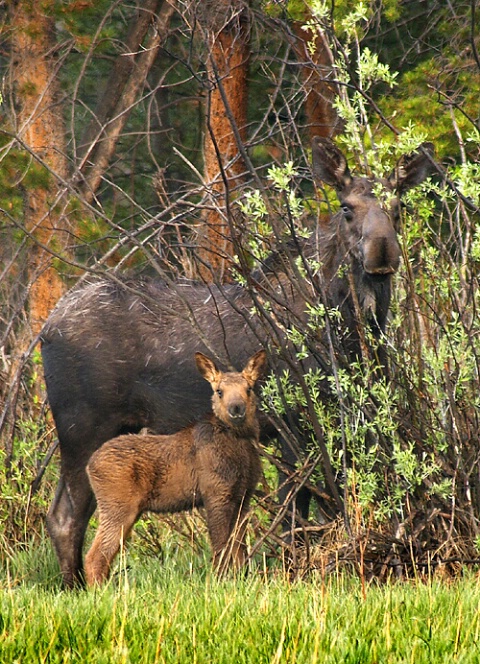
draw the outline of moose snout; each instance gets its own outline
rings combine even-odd
[[[246,416],[246,404],[242,401],[236,401],[229,404],[227,410],[229,416],[232,421],[236,423],[242,422]]]
[[[364,226],[363,241],[363,262],[365,271],[370,274],[375,275],[386,275],[395,273],[399,266],[401,253],[396,232],[387,216],[383,214],[380,215],[376,214],[367,219]]]

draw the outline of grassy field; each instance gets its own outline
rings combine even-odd
[[[62,591],[56,566],[49,542],[2,559],[0,605],[0,663],[73,662],[91,663],[129,662],[268,663],[401,663],[480,663],[480,584],[473,575],[455,582],[408,582],[369,588],[364,593],[358,580],[346,576],[323,578],[312,576],[309,580],[290,583],[279,573],[263,574],[262,570],[254,570],[245,578],[218,580],[209,569],[208,560],[192,553],[188,547],[171,546],[165,550],[162,562],[132,547],[126,559],[119,561],[118,570],[104,588],[86,591]]]

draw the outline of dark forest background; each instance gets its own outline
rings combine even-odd
[[[342,396],[335,404],[316,403],[303,425],[312,432],[310,459],[316,458],[315,426],[322,426],[345,499],[344,519],[328,525],[314,509],[307,531],[338,557],[356,560],[368,544],[372,572],[386,573],[400,557],[422,565],[476,562],[480,550],[479,382],[480,339],[479,306],[480,96],[480,5],[477,0],[263,1],[220,0],[62,1],[9,0],[0,4],[0,62],[2,77],[0,116],[0,477],[2,553],[40,535],[58,465],[55,433],[44,391],[37,337],[47,316],[63,293],[82,279],[113,273],[195,278],[209,283],[242,280],[246,269],[254,269],[293,229],[300,234],[336,208],[335,195],[313,185],[310,144],[313,136],[332,136],[360,173],[387,174],[397,159],[427,139],[436,146],[436,174],[406,197],[401,230],[403,264],[395,280],[394,302],[386,339],[391,383],[372,381],[371,366],[352,367],[342,375]],[[255,517],[255,541],[274,552],[279,542],[269,525],[277,512],[273,466],[279,462],[274,444],[268,451],[267,478]],[[272,417],[281,416],[282,403],[301,403],[305,397],[279,376],[264,388]],[[312,469],[308,481],[321,480],[322,467]],[[349,451],[351,462],[345,471],[341,449]],[[315,376],[309,376],[305,386],[315,395]],[[297,340],[308,330],[291,330]]]

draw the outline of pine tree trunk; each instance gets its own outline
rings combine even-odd
[[[296,39],[294,46],[297,58],[301,64],[303,83],[305,91],[305,109],[310,139],[315,136],[330,137],[341,131],[341,123],[332,102],[338,94],[338,88],[335,79],[333,55],[324,34],[317,31],[313,33],[311,29],[304,30],[305,21],[294,22],[293,29]],[[309,50],[309,44],[313,44],[315,49]]]
[[[12,53],[14,65],[13,76],[17,109],[17,134],[33,157],[31,168],[39,169],[36,181],[25,186],[24,199],[24,222],[26,232],[32,239],[27,258],[27,273],[29,292],[29,319],[33,336],[38,333],[51,310],[63,292],[63,283],[53,264],[53,258],[50,250],[62,253],[66,245],[65,220],[59,215],[57,198],[58,186],[55,175],[65,178],[67,174],[67,164],[65,154],[65,127],[56,68],[53,9],[55,0],[44,0],[40,2],[19,2],[11,4]]]
[[[200,276],[207,282],[217,279],[221,281],[228,279],[228,259],[233,254],[229,220],[231,216],[229,205],[236,187],[241,183],[245,165],[239,153],[239,141],[243,143],[246,139],[248,90],[247,81],[249,58],[249,40],[248,9],[243,2],[225,0],[217,5],[217,16],[208,27],[209,41],[209,54],[207,64],[209,83],[206,113],[206,123],[204,145],[204,166],[205,182],[210,191],[212,207],[205,215],[205,224],[199,240],[198,254]],[[219,19],[224,19],[220,28]]]

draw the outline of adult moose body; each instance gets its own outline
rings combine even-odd
[[[46,521],[67,587],[83,582],[82,550],[85,531],[95,505],[85,469],[91,454],[110,438],[147,427],[159,434],[171,434],[201,418],[210,406],[209,387],[198,374],[192,359],[196,350],[211,355],[225,367],[239,367],[262,346],[269,343],[282,349],[287,346],[283,331],[292,319],[305,318],[306,295],[341,310],[346,342],[351,353],[360,354],[357,313],[361,309],[377,337],[384,330],[390,300],[391,276],[399,267],[400,253],[395,226],[397,199],[393,196],[389,207],[384,209],[374,193],[374,183],[367,178],[353,176],[342,153],[329,140],[316,138],[313,145],[313,167],[317,179],[335,188],[342,207],[327,225],[320,226],[305,245],[305,254],[316,258],[322,269],[318,275],[300,286],[285,289],[269,304],[275,310],[270,329],[262,317],[252,316],[252,297],[242,286],[229,285],[222,288],[186,282],[167,283],[102,279],[70,291],[58,304],[42,331],[42,351],[48,396],[58,433],[61,456],[61,478]],[[429,174],[431,145],[424,144],[419,152],[399,161],[390,178],[382,181],[386,189],[400,193],[422,181]],[[305,488],[297,497],[298,509],[303,515],[308,511],[309,493]],[[292,450],[283,444],[285,459],[292,462]]]

